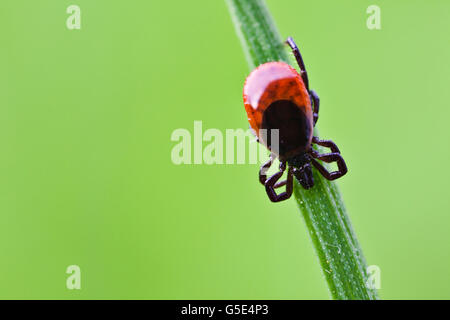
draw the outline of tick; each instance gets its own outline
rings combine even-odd
[[[332,140],[321,140],[313,134],[313,129],[317,122],[318,118],[320,99],[316,92],[309,89],[308,76],[299,50],[293,39],[289,37],[286,42],[292,50],[300,69],[300,74],[289,65],[283,62],[270,62],[260,65],[250,73],[245,82],[243,93],[244,103],[250,125],[260,143],[266,146],[271,152],[269,160],[261,166],[259,173],[259,180],[265,187],[269,199],[273,202],[277,202],[289,199],[293,191],[293,175],[304,188],[310,190],[314,185],[311,163],[327,180],[334,180],[346,174],[347,168],[338,148]],[[280,159],[279,171],[268,178],[266,174],[276,158]],[[318,160],[328,163],[336,162],[338,170],[329,172]],[[311,147],[315,144],[329,148],[332,152],[321,154]],[[273,129],[278,129],[278,142],[276,145],[271,139]],[[285,186],[285,192],[277,193],[275,189]],[[279,181],[287,168],[287,178],[283,181]],[[266,135],[260,134],[260,129],[265,129]]]

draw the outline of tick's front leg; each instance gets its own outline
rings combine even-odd
[[[287,176],[287,180],[277,183],[283,174],[286,169],[286,163],[284,162],[280,164],[280,171],[271,176],[265,183],[266,191],[269,198],[272,202],[278,202],[289,199],[292,195],[293,189],[292,167],[289,167]],[[279,187],[285,185],[286,185],[286,191],[279,194],[276,193],[275,188]]]
[[[340,153],[339,149],[333,141],[329,140],[321,140],[314,136],[312,142],[321,146],[323,146],[331,149],[332,153],[320,154],[312,148],[310,153],[313,158],[311,161],[316,168],[327,180],[334,180],[339,178],[346,174],[348,170],[345,162]],[[336,162],[338,167],[337,171],[330,172],[321,164],[314,159],[323,161],[329,163]]]
[[[261,184],[265,185],[265,183],[267,179],[267,172],[270,168],[273,163],[275,156],[272,154],[271,154],[268,161],[261,166],[259,172],[259,180]]]

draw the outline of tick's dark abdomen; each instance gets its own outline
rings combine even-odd
[[[292,156],[296,153],[304,151],[309,142],[310,125],[301,108],[300,108],[291,101],[287,100],[279,100],[274,102],[264,111],[262,123],[262,129],[268,129],[267,142],[267,146],[270,148],[272,144],[270,130],[275,129],[279,129],[279,155],[288,157]]]

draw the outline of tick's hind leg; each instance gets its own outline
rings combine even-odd
[[[296,44],[292,38],[293,37],[288,37],[286,41],[286,42],[290,47],[291,48],[299,66],[300,70],[300,74],[307,90],[309,91],[309,84],[308,77],[304,63],[299,49]]]
[[[319,115],[320,99],[318,95],[314,90],[310,90],[310,93],[313,106],[313,119],[314,127],[317,122]]]
[[[278,181],[281,177],[286,169],[286,162],[282,162],[280,165],[280,171],[271,176],[268,180],[265,181],[265,186],[267,194],[269,198],[272,202],[278,202],[289,199],[291,197],[293,190],[293,180],[292,167],[289,167],[287,175],[287,179],[285,181],[279,182]],[[279,194],[276,193],[275,188],[282,187],[280,186],[286,185],[286,191]]]
[[[312,104],[314,108],[313,114],[314,120],[314,125],[315,125],[318,119],[319,108],[320,102],[319,96],[317,94],[314,90],[309,90],[309,82],[307,72],[299,49],[294,41],[291,37],[287,37],[286,43],[290,46],[298,64],[300,69],[300,74],[307,90],[311,96]]]
[[[339,178],[346,174],[348,170],[345,162],[340,153],[339,149],[333,141],[329,140],[321,140],[314,136],[312,142],[322,146],[330,148],[332,152],[324,154],[319,154],[316,150],[311,149],[310,153],[313,158],[311,161],[316,168],[326,179],[330,180],[334,180]],[[315,159],[317,159],[329,163],[336,162],[338,167],[337,171],[330,172]]]

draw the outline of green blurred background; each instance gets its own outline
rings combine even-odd
[[[1,48],[0,53],[0,298],[78,298],[219,299],[223,298],[286,299],[326,299],[330,297],[306,229],[294,200],[272,205],[257,180],[258,165],[174,165],[171,161],[171,133],[178,128],[193,129],[193,120],[202,120],[204,129],[248,128],[241,95],[243,83],[249,70],[224,1],[165,1],[3,0],[0,5]],[[450,5],[449,1],[316,1],[266,0],[283,38],[291,34],[300,46],[310,75],[311,86],[321,95],[320,131],[323,138],[332,138],[338,143],[351,171],[339,183],[357,235],[369,264],[381,267],[381,297],[385,299],[450,298],[450,205],[449,186],[449,109]],[[382,30],[369,31],[366,26],[366,8],[373,3],[381,7]],[[73,264],[81,266],[82,290],[66,289],[66,267]],[[67,7],[73,3],[81,7],[82,30],[66,29]]]

